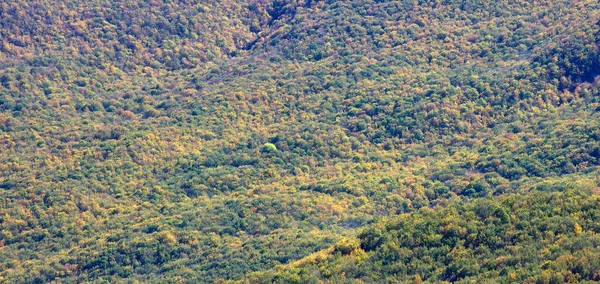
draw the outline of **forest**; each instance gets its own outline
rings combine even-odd
[[[135,283],[382,283],[429,282],[568,283],[600,281],[600,178],[600,5],[599,1],[375,0],[185,0],[100,0],[94,1],[0,0],[0,283]]]

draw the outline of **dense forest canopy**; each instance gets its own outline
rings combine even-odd
[[[319,1],[315,0],[91,1],[4,1],[0,1],[0,282],[25,283],[102,281],[187,282],[244,281],[269,283],[451,281],[559,282],[599,281],[598,223],[598,179],[600,160],[600,4],[596,1],[389,1],[379,0]]]

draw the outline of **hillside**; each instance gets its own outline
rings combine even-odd
[[[344,239],[330,248],[272,271],[251,274],[248,279],[253,283],[316,283],[320,280],[329,283],[349,283],[359,279],[365,283],[384,283],[431,282],[446,281],[450,282],[541,283],[576,283],[600,280],[598,224],[597,225],[599,199],[588,194],[575,194],[571,189],[558,193],[536,193],[524,195],[519,194],[497,200],[481,199],[463,204],[455,204],[443,209],[424,208],[411,214],[404,214],[370,228],[361,233],[358,240]]]
[[[342,280],[341,274],[367,282],[416,280],[417,274],[407,271],[408,264],[418,267],[421,280],[508,279],[513,271],[519,281],[532,281],[539,270],[580,280],[595,280],[598,263],[591,261],[585,271],[543,264],[569,251],[575,258],[598,256],[594,218],[600,160],[599,80],[600,70],[600,4],[596,1],[313,1],[309,0],[201,1],[6,1],[0,3],[0,282],[165,281],[212,282],[222,280],[278,281]],[[503,244],[469,243],[470,228],[441,250],[439,241],[422,243],[403,242],[405,234],[425,234],[417,229],[399,232],[399,228],[429,226],[436,239],[449,211],[460,221],[472,220],[476,231],[504,230],[543,237],[515,240],[499,233]],[[515,207],[522,199],[540,207],[541,214],[568,224],[547,236],[545,228],[516,226],[534,209]],[[485,250],[489,259],[475,259],[467,273],[452,271],[447,248],[467,251]],[[507,254],[511,247],[524,247],[523,254],[550,249],[553,254],[538,258],[522,255],[530,267],[516,261],[489,263]],[[512,222],[490,225],[477,209],[488,204],[503,208]],[[581,199],[568,199],[576,209],[556,212],[542,205],[564,198],[565,190]],[[379,245],[357,249],[373,229],[385,236]],[[297,267],[294,261],[309,262],[316,252],[327,255],[326,261]],[[367,259],[356,268],[348,255],[355,251]],[[570,238],[577,233],[583,252],[576,251]],[[381,256],[392,246],[400,256]],[[352,249],[335,253],[341,241]],[[425,255],[430,262],[415,261]]]

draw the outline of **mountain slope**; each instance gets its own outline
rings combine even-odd
[[[598,111],[598,3],[593,1],[513,2],[424,1],[418,4],[394,1],[275,1],[98,1],[84,4],[72,1],[3,1],[0,11],[0,205],[0,279],[11,282],[86,281],[180,281],[212,282],[221,279],[242,279],[245,275],[292,262],[353,237],[387,217],[494,196],[508,196],[538,190],[551,192],[562,190],[561,181],[584,182],[583,188],[593,187],[600,162]]]
[[[414,281],[484,282],[571,283],[600,280],[598,225],[594,220],[598,214],[598,197],[590,194],[574,194],[571,188],[559,193],[537,192],[524,195],[520,194],[498,199],[482,199],[464,204],[454,204],[446,208],[422,209],[411,214],[405,214],[379,224],[362,232],[357,240],[346,239],[337,243],[331,248],[272,271],[250,274],[248,280],[253,283],[316,283],[321,280],[330,283],[392,283]]]

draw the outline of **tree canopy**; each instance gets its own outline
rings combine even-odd
[[[384,1],[376,0],[321,1],[313,0],[96,1],[0,0],[0,282],[21,283],[66,282],[220,282],[224,281],[301,282],[396,282],[417,281],[540,282],[598,281],[597,194],[600,159],[599,69],[600,5],[597,1]]]

